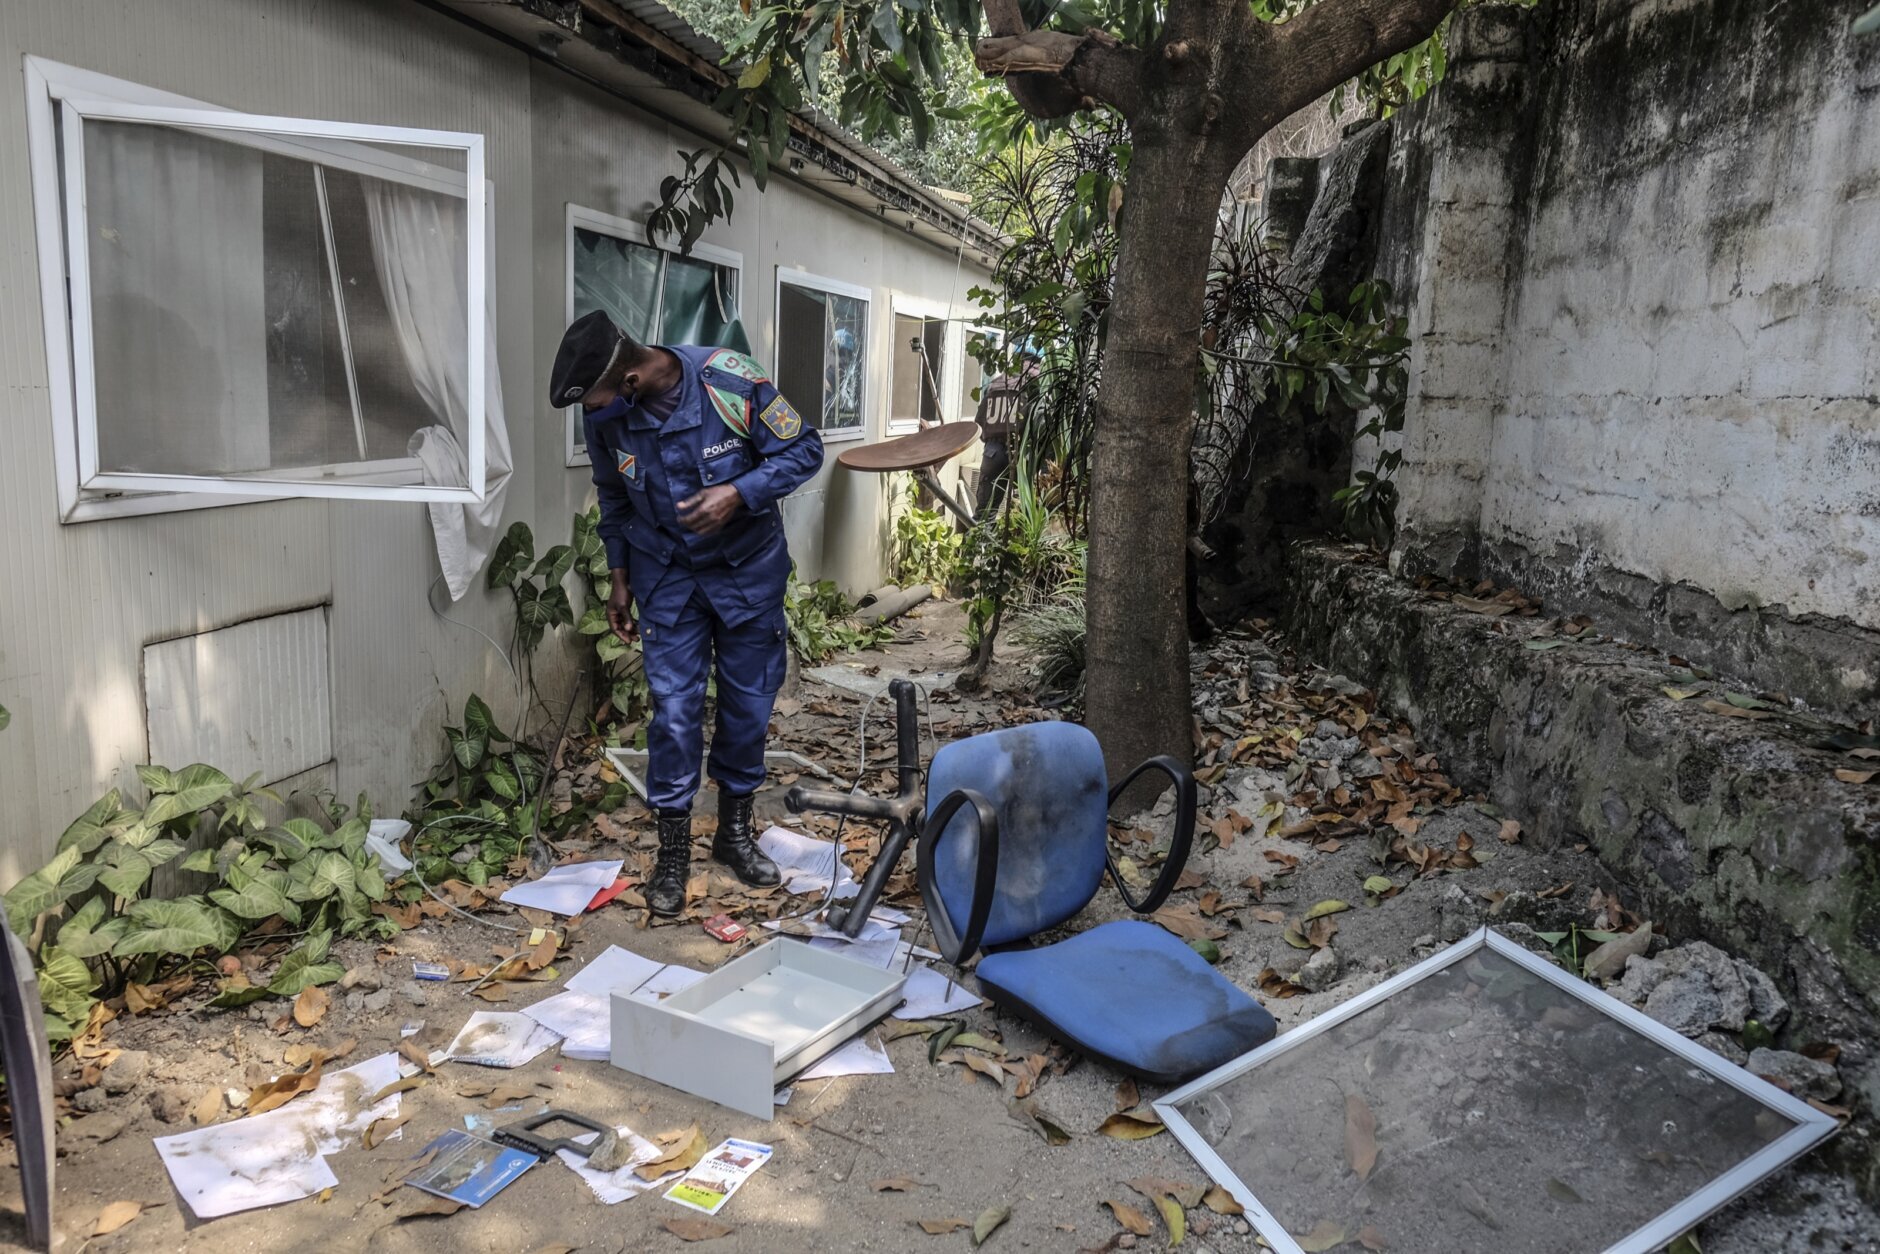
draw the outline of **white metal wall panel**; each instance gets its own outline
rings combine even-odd
[[[238,780],[259,771],[262,782],[271,783],[308,770],[331,759],[333,746],[327,610],[323,607],[260,618],[216,630],[148,645],[142,654],[150,761],[176,769],[197,761],[215,765]]]

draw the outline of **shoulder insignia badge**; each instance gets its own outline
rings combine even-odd
[[[637,463],[635,455],[614,448],[613,452],[617,460],[617,468],[620,474],[631,481],[637,481]]]
[[[797,436],[802,428],[802,419],[782,396],[778,395],[761,412],[760,419],[778,439],[787,441]]]
[[[749,398],[732,389],[708,384],[705,389],[714,411],[726,427],[740,437],[748,439],[750,431],[750,402]]]
[[[763,369],[752,357],[727,349],[721,349],[711,355],[706,364],[715,370],[757,383],[770,382]]]

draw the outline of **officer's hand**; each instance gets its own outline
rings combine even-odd
[[[722,484],[706,488],[695,495],[678,503],[677,510],[680,523],[692,532],[702,535],[710,535],[723,528],[742,507],[742,498],[734,486]]]
[[[626,644],[632,644],[638,635],[637,626],[631,615],[632,595],[626,581],[616,578],[606,604],[606,620],[616,637]]]

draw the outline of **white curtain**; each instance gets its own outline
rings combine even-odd
[[[374,262],[403,355],[416,388],[437,421],[413,434],[408,452],[420,462],[426,484],[466,485],[469,481],[466,451],[468,436],[468,348],[464,315],[467,293],[464,202],[397,183],[367,178],[362,180],[369,217]],[[493,274],[486,284],[485,335],[485,422],[486,490],[483,502],[473,504],[433,503],[428,506],[441,567],[453,602],[467,593],[496,543],[512,461],[504,417],[496,348]]]

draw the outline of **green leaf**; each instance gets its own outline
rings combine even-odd
[[[470,737],[481,737],[486,741],[505,742],[510,739],[501,729],[491,709],[479,695],[472,694],[465,704],[464,717],[464,733]]]
[[[272,991],[267,985],[249,985],[242,987],[224,989],[207,1004],[211,1009],[238,1009],[273,995]]]
[[[216,873],[215,851],[207,848],[191,852],[179,865],[181,870],[193,872],[212,874]]]
[[[106,919],[108,908],[104,897],[93,897],[63,923],[57,934],[58,947],[80,958],[96,957],[109,952],[129,926],[129,920],[122,918]]]
[[[0,705],[0,730],[4,730],[9,726],[11,718],[10,712],[4,705]]]
[[[62,852],[69,848],[76,848],[80,854],[89,854],[105,841],[111,833],[105,827],[118,814],[120,807],[120,792],[115,788],[97,801],[81,816],[68,827],[58,842],[58,849]]]
[[[377,858],[375,857],[365,866],[356,868],[355,875],[358,891],[371,901],[383,901],[387,896],[388,888]]]
[[[152,765],[140,765],[135,768],[140,780],[151,794],[174,792],[177,786],[176,776],[165,767]]]
[[[128,957],[150,954],[192,955],[200,949],[211,947],[223,949],[234,942],[229,937],[231,926],[220,912],[199,897],[177,899],[155,899],[133,902],[129,908],[130,930],[112,949],[114,957]]]
[[[296,865],[295,872],[301,872],[305,868],[303,879],[289,892],[293,899],[302,901],[319,900],[353,889],[356,883],[354,866],[343,854],[329,850],[318,852],[302,863]]]
[[[62,904],[97,881],[101,868],[95,864],[83,862],[77,848],[68,848],[59,853],[44,867],[20,881],[4,896],[9,925],[17,935],[26,935],[39,915]]]
[[[231,887],[211,890],[208,895],[212,901],[239,918],[247,920],[262,920],[278,915],[295,924],[300,921],[300,910],[287,896],[289,877],[285,871],[265,870],[253,876],[239,872],[230,875]]]
[[[511,801],[516,800],[522,791],[519,778],[503,759],[497,758],[492,760],[490,768],[483,778],[487,787],[500,798]]]
[[[515,522],[507,531],[492,556],[485,587],[493,589],[510,586],[528,567],[534,558],[532,531],[525,522]]]
[[[259,834],[257,839],[273,848],[283,861],[293,863],[302,860],[313,850],[324,834],[313,821],[305,818],[289,819],[279,827]]]
[[[193,764],[176,775],[174,790],[155,798],[144,812],[143,822],[151,827],[156,827],[175,819],[196,813],[228,796],[233,788],[233,781],[221,771],[203,764]]]
[[[98,985],[98,977],[81,958],[54,945],[43,948],[37,976],[42,1003],[47,1010],[75,1022],[81,1022],[88,1016],[93,999],[90,994]]]
[[[104,865],[96,880],[118,896],[134,897],[148,881],[153,871],[184,852],[187,848],[182,842],[166,838],[152,841],[140,847],[120,839],[114,840],[100,853],[99,859]]]
[[[482,762],[488,751],[488,737],[470,735],[453,728],[446,728],[447,739],[450,745],[453,758],[464,771],[474,770]]]
[[[318,849],[339,851],[350,861],[357,859],[363,854],[366,838],[369,833],[369,826],[365,821],[355,818],[343,824],[330,833],[323,834],[316,844]]]
[[[344,975],[344,968],[338,963],[324,962],[310,956],[304,947],[290,952],[281,962],[266,987],[268,992],[282,996],[295,996],[310,986],[333,983]]]

